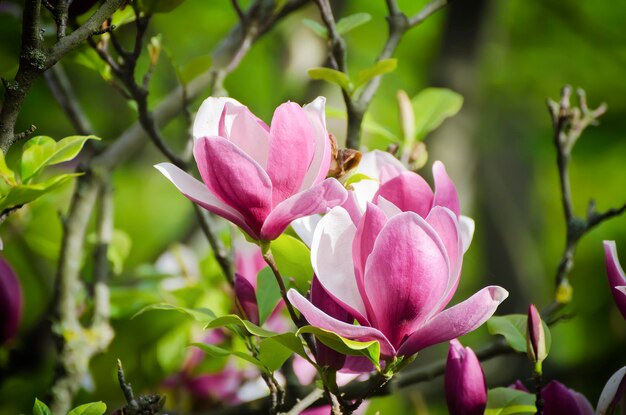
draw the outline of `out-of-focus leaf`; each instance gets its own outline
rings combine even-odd
[[[399,142],[400,140],[398,136],[393,133],[381,124],[373,119],[369,112],[367,112],[364,117],[362,125],[363,131],[370,134],[379,136],[390,142]],[[347,115],[345,110],[329,106],[326,109],[326,116],[330,118],[343,120],[347,120]]]
[[[391,72],[395,70],[397,66],[397,59],[393,58],[389,59],[384,59],[377,62],[371,67],[361,70],[357,75],[355,83],[355,88],[358,88],[366,83],[373,78],[380,75]]]
[[[186,355],[186,347],[189,341],[189,324],[184,324],[176,327],[159,339],[156,345],[156,357],[159,364],[166,373],[170,373],[180,367]]]
[[[139,0],[138,2],[140,10],[144,12],[149,14],[160,13],[167,13],[173,10],[182,4],[185,0]]]
[[[240,319],[242,318],[236,315],[231,314],[219,317],[207,324],[206,328],[216,328],[228,326],[235,326],[240,327],[244,329],[250,334],[260,337],[270,337],[276,335],[277,333],[262,328],[246,320]]]
[[[498,387],[488,391],[488,400],[485,415],[530,415],[536,413],[535,400],[535,395],[525,392],[510,388]]]
[[[443,88],[426,88],[416,95],[411,101],[415,115],[415,125],[416,139],[421,140],[430,132],[440,126],[445,119],[453,116],[460,111],[463,103],[463,97],[459,94],[451,90]]]
[[[111,72],[110,66],[100,59],[97,53],[92,49],[88,48],[81,51],[75,54],[73,58],[74,62],[88,68],[93,70],[99,73],[103,80],[107,81],[107,82],[112,80],[113,76]],[[131,9],[129,6],[125,9]]]
[[[122,273],[123,269],[124,263],[130,252],[132,246],[132,242],[129,235],[121,230],[115,229],[107,252],[107,258],[111,263],[113,272],[118,275]]]
[[[15,186],[17,183],[15,172],[8,167],[3,153],[0,151],[0,178],[2,182],[0,185],[0,190],[4,189],[4,184],[11,186]]]
[[[308,359],[302,343],[302,340],[293,333],[284,333],[275,336],[263,339],[260,344],[258,358],[269,370],[273,371],[279,369],[290,356],[295,353]]]
[[[106,404],[100,401],[101,402],[94,402],[81,405],[71,410],[67,415],[103,415],[106,411]]]
[[[518,352],[526,353],[526,334],[527,316],[522,314],[510,314],[512,315],[498,316],[491,317],[487,322],[487,328],[489,333],[493,335],[503,335],[508,345]],[[551,336],[549,328],[544,322],[542,322],[544,329],[546,341],[546,352],[549,352],[551,344]]]
[[[51,411],[47,405],[36,398],[35,401],[33,408],[33,415],[52,415]]]
[[[351,93],[353,89],[353,86],[349,78],[345,73],[330,68],[320,67],[308,69],[308,74],[311,79],[318,80],[324,80],[331,83],[338,85],[344,90]]]
[[[52,138],[44,136],[38,136],[28,140],[24,146],[20,167],[22,181],[26,183],[39,174],[46,166],[58,164],[67,161],[71,160],[76,157],[83,147],[87,140],[92,139],[99,140],[99,138],[94,136],[70,136],[56,142]]]
[[[338,352],[346,355],[363,356],[369,359],[377,369],[380,369],[379,361],[380,359],[380,344],[376,341],[361,342],[347,339],[333,332],[312,326],[304,326],[298,330],[297,334],[312,333],[324,344],[330,348]]]
[[[132,7],[127,6],[123,8],[119,9],[115,12],[113,14],[111,18],[111,25],[118,27],[118,28],[123,25],[134,22],[136,19],[136,15]]]
[[[204,323],[210,322],[214,320],[216,316],[211,310],[204,308],[195,308],[193,309],[184,307],[180,307],[165,303],[159,303],[157,304],[153,304],[143,308],[136,313],[132,318],[134,318],[148,311],[158,310],[171,311],[175,311],[179,312],[184,313],[195,319],[196,321]]]
[[[337,22],[336,26],[336,30],[339,35],[342,35],[370,21],[372,17],[369,13],[357,13],[352,15],[342,18]]]
[[[327,38],[327,30],[324,26],[317,22],[313,20],[309,19],[303,19],[303,24],[305,25],[315,33],[319,36],[325,39]]]
[[[210,69],[212,62],[211,56],[207,54],[198,56],[192,59],[185,65],[180,69],[179,74],[179,78],[182,84],[186,84],[199,75],[204,72]]]
[[[66,182],[70,179],[81,175],[81,173],[72,173],[55,176],[44,182],[35,184],[19,185],[10,188],[4,196],[0,198],[0,212],[11,208],[23,205],[32,201]]]
[[[275,277],[272,271],[269,267],[265,267],[258,273],[257,280],[256,294],[259,316],[259,324],[263,324],[275,308],[281,297],[280,290]]]
[[[271,243],[272,254],[275,260],[282,277],[287,280],[293,279],[298,290],[303,293],[309,289],[310,284],[313,274],[313,270],[310,259],[310,251],[304,243],[297,239],[287,234],[283,234]]]
[[[194,343],[191,345],[199,348],[207,354],[213,357],[227,357],[232,355],[238,357],[251,363],[255,365],[260,368],[266,372],[268,372],[268,370],[262,362],[254,357],[246,353],[238,351],[230,350],[225,349],[221,347],[204,343]]]

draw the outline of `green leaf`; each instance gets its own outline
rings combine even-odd
[[[15,172],[8,167],[3,153],[0,150],[0,177],[5,184],[9,186],[13,186],[17,185],[17,182]],[[2,186],[1,182],[0,186]]]
[[[379,361],[380,359],[380,344],[376,341],[371,341],[363,342],[347,339],[333,332],[312,326],[304,326],[297,331],[298,335],[309,333],[313,334],[324,344],[334,350],[345,355],[364,356],[370,360],[379,371],[380,369]]]
[[[111,25],[119,28],[120,26],[136,21],[136,15],[133,7],[125,7],[117,10],[111,17]]]
[[[81,405],[71,410],[67,415],[103,415],[106,411],[106,404],[100,401],[101,402],[94,402]]]
[[[321,67],[317,67],[308,70],[308,74],[311,79],[318,80],[324,80],[331,83],[339,85],[344,91],[351,93],[353,88],[352,84],[347,74],[330,68]]]
[[[498,387],[488,391],[488,400],[485,415],[511,415],[515,414],[522,415],[530,415],[536,413],[535,400],[535,396],[529,393],[510,388]]]
[[[111,263],[113,272],[118,275],[122,273],[123,269],[124,263],[130,252],[132,246],[132,242],[129,235],[125,232],[117,229],[115,229],[107,251],[107,258]]]
[[[376,181],[372,178],[362,173],[357,173],[352,175],[346,180],[345,185],[346,187],[352,184],[360,182],[364,180]]]
[[[268,372],[268,370],[262,362],[254,357],[245,353],[237,351],[229,350],[225,349],[221,347],[204,343],[193,343],[192,346],[198,347],[203,351],[210,356],[218,358],[227,357],[232,355],[238,357],[251,363],[257,366],[266,372]]]
[[[355,88],[358,88],[366,83],[373,78],[383,74],[391,72],[395,70],[397,66],[397,59],[393,58],[389,59],[385,59],[377,61],[373,66],[362,70],[358,72],[355,84]]]
[[[342,35],[370,21],[372,17],[369,13],[357,13],[352,15],[342,18],[337,22],[336,26],[336,30],[339,35]]]
[[[204,327],[208,329],[229,326],[236,326],[240,327],[244,329],[250,334],[260,337],[271,337],[277,334],[277,333],[262,328],[246,320],[241,319],[239,316],[232,314],[216,318]]]
[[[47,193],[66,182],[70,179],[81,175],[83,173],[72,173],[55,176],[44,182],[35,184],[18,185],[10,188],[4,196],[0,198],[0,212],[11,208],[23,205],[32,201]]]
[[[430,132],[440,126],[445,119],[454,116],[461,109],[463,102],[463,97],[459,94],[451,90],[443,88],[426,88],[416,95],[411,101],[415,115],[416,139],[421,140]]]
[[[308,291],[312,277],[314,272],[311,263],[310,256],[310,252],[307,246],[297,238],[286,234],[285,233],[271,243],[271,251],[280,272],[285,280],[293,279],[298,290],[303,293]]]
[[[188,315],[193,318],[198,322],[207,323],[213,321],[215,318],[215,314],[211,310],[204,308],[198,308],[192,309],[184,307],[180,307],[165,303],[160,303],[156,304],[153,304],[143,308],[136,313],[131,319],[133,319],[142,314],[148,311],[158,310],[171,311],[175,311],[183,313]]]
[[[315,21],[310,19],[303,19],[303,24],[306,26],[319,36],[324,39],[327,39],[328,36],[326,27]]]
[[[494,316],[489,319],[486,324],[489,333],[493,335],[503,335],[508,345],[516,351],[524,353],[526,352],[526,336],[527,316],[523,314],[510,314],[512,315],[498,316]],[[551,335],[548,326],[542,321],[546,338],[546,353],[549,352],[551,344]]]
[[[293,333],[285,333],[263,339],[260,344],[258,358],[270,371],[274,371],[280,368],[284,363],[294,352],[299,355],[308,359],[302,343],[302,340]]]
[[[181,68],[178,75],[180,80],[182,84],[187,84],[199,75],[209,70],[212,64],[212,60],[210,55],[206,54],[207,55],[201,55],[194,58]]]
[[[103,61],[93,49],[89,48],[76,53],[73,58],[74,62],[99,73],[103,80],[108,81],[106,82],[112,81],[113,77],[110,66]],[[134,19],[134,14],[132,11],[132,7],[128,7],[123,10],[130,11]],[[122,10],[118,10],[113,16],[114,18],[117,13],[122,12]],[[120,24],[111,23],[119,27]]]
[[[281,298],[281,293],[275,277],[272,271],[269,267],[264,267],[259,273],[257,277],[257,283],[256,294],[259,316],[259,323],[262,325],[273,311]]]
[[[148,14],[161,13],[167,13],[173,10],[182,4],[185,0],[139,0],[139,9],[144,12]]]
[[[27,183],[33,178],[40,173],[44,167],[57,164],[71,160],[76,157],[87,140],[92,139],[99,140],[99,138],[92,136],[69,136],[56,143],[52,138],[44,136],[38,136],[27,141],[23,148],[23,152],[21,162],[21,177],[23,182]]]
[[[51,411],[46,404],[42,402],[36,398],[35,401],[33,408],[33,415],[52,415]]]
[[[156,345],[156,358],[159,364],[165,373],[171,373],[181,366],[186,354],[186,347],[189,342],[189,334],[190,329],[189,324],[183,324],[174,328],[159,339]]]

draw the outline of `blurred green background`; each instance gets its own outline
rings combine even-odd
[[[546,97],[557,99],[564,84],[585,88],[590,106],[606,102],[610,108],[598,126],[587,129],[574,150],[571,173],[575,212],[584,215],[589,198],[595,198],[600,211],[626,203],[626,52],[626,6],[607,1],[459,0],[406,34],[397,51],[398,69],[385,77],[368,115],[392,132],[400,134],[396,94],[401,89],[413,96],[427,86],[449,87],[465,97],[463,110],[426,139],[431,161],[441,159],[460,189],[463,212],[477,220],[474,241],[466,256],[463,277],[453,304],[488,284],[502,285],[512,293],[498,313],[525,313],[530,301],[543,308],[552,300],[555,270],[564,245],[564,229],[550,119],[545,104]],[[165,159],[150,144],[114,172],[116,237],[113,249],[118,272],[111,278],[115,338],[109,350],[92,361],[92,376],[76,401],[104,400],[112,410],[124,400],[115,382],[115,358],[121,358],[136,391],[157,390],[161,380],[181,366],[191,334],[200,330],[182,316],[156,312],[129,319],[143,305],[159,301],[210,305],[217,311],[228,312],[230,305],[218,293],[225,287],[216,265],[200,236],[190,204],[151,166]],[[546,380],[554,378],[587,395],[594,407],[605,380],[625,363],[626,324],[613,304],[606,279],[601,240],[614,239],[626,263],[626,215],[599,226],[579,244],[571,277],[575,297],[568,310],[574,316],[554,327],[551,353],[544,367]],[[60,218],[70,204],[71,184],[62,191],[45,197],[13,214],[0,228],[6,257],[18,272],[26,297],[21,336],[11,347],[28,347],[32,358],[27,368],[0,379],[0,414],[29,412],[35,396],[45,399],[52,375],[53,360],[50,348],[38,343],[35,328],[44,316],[51,295],[62,228]],[[328,106],[343,110],[343,102],[337,86],[307,79],[307,69],[325,64],[326,44],[301,22],[306,18],[319,21],[319,11],[310,4],[283,21],[258,41],[225,83],[228,94],[242,102],[268,123],[275,107],[288,99],[303,104],[320,95],[328,96]],[[201,71],[213,49],[238,19],[227,0],[186,0],[177,10],[155,17],[149,34],[161,36],[163,52],[149,86],[152,107],[178,85],[176,70],[193,61]],[[86,48],[62,60],[82,106],[105,144],[114,141],[136,118],[135,110],[94,70],[79,63]],[[335,1],[337,17],[366,11],[373,19],[346,35],[350,73],[371,66],[386,38],[385,6],[383,0],[365,1]],[[20,115],[18,131],[36,123],[38,132],[58,139],[75,133],[42,78],[32,89]],[[446,414],[441,378],[403,390],[396,396],[375,402],[370,411],[394,409],[394,414]],[[153,263],[179,240],[193,247],[199,261],[198,275],[183,278],[184,289],[168,291]],[[0,14],[0,75],[12,77],[17,63],[20,21],[9,12]],[[521,356],[506,356],[485,363],[488,386],[500,386],[531,377],[531,368]],[[181,115],[163,130],[171,146],[182,150],[189,138],[187,120]],[[446,344],[421,353],[414,365],[424,365],[446,355]],[[368,148],[386,148],[390,141],[374,134],[364,134],[363,145]],[[490,339],[484,327],[463,341],[477,348]],[[409,15],[421,10],[424,0],[402,0],[399,6]],[[330,119],[329,130],[341,140],[345,133],[344,120]],[[0,366],[7,366],[8,347],[0,350]],[[129,41],[133,31],[123,26],[118,32]],[[87,257],[84,278],[91,278]],[[189,105],[193,113],[201,99]]]

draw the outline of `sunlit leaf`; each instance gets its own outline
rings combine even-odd
[[[460,111],[463,103],[463,97],[459,94],[451,90],[443,88],[426,88],[416,95],[411,101],[415,115],[415,125],[416,139],[421,140],[430,132],[440,126],[445,119],[453,116]]]
[[[303,19],[303,24],[305,25],[315,33],[319,36],[325,39],[327,38],[327,31],[326,27],[315,21],[310,19]]]
[[[371,67],[361,70],[357,75],[355,83],[355,89],[363,85],[373,78],[377,76],[391,72],[395,70],[397,66],[397,59],[392,58],[390,59],[385,59],[378,61]]]
[[[307,246],[298,239],[285,233],[271,243],[272,254],[275,260],[282,277],[287,280],[293,280],[297,289],[301,292],[305,292],[309,289],[310,283],[314,273],[310,259],[310,252]]]
[[[526,353],[526,336],[527,316],[523,314],[510,314],[512,315],[498,316],[494,316],[489,319],[486,324],[489,333],[493,335],[503,335],[508,345],[518,352]],[[551,334],[548,326],[542,321],[544,328],[546,343],[546,353],[549,352],[551,343]]]
[[[241,319],[239,316],[232,314],[228,315],[222,316],[215,319],[206,325],[206,329],[215,328],[235,325],[244,329],[250,334],[260,337],[270,337],[276,335],[277,333],[262,328],[246,320]]]
[[[324,80],[331,83],[338,85],[344,90],[348,92],[352,91],[353,87],[349,78],[345,73],[330,68],[320,67],[308,69],[308,74],[311,79],[318,80]]]
[[[258,273],[257,280],[256,294],[259,316],[259,323],[262,325],[271,314],[280,300],[281,296],[279,287],[273,272],[269,267],[265,267]]]
[[[352,15],[342,18],[337,22],[336,26],[336,30],[339,35],[342,35],[370,21],[372,17],[369,13],[357,13]]]
[[[18,185],[10,188],[4,196],[0,198],[0,212],[5,210],[23,205],[32,201],[49,192],[73,178],[81,175],[81,173],[73,173],[71,174],[65,174],[53,177],[44,182],[35,184]]]
[[[488,391],[488,398],[487,407],[485,411],[485,415],[530,415],[536,413],[535,401],[536,395],[510,388],[498,387]]]
[[[81,405],[71,410],[67,415],[103,415],[106,411],[106,404],[100,401],[101,402],[94,402]]]
[[[279,369],[290,356],[294,353],[307,358],[301,339],[293,333],[285,333],[263,339],[260,344],[258,358],[266,367],[272,371]]]
[[[143,308],[136,313],[132,318],[135,318],[140,315],[146,312],[156,310],[171,311],[175,311],[183,313],[188,315],[194,319],[199,322],[206,323],[215,320],[215,314],[211,310],[204,308],[194,308],[194,309],[176,306],[170,304],[164,303],[159,303],[157,304],[152,304]]]
[[[360,182],[364,180],[376,180],[362,173],[357,173],[352,175],[346,180],[345,185],[346,187],[352,184]]]
[[[52,415],[51,411],[47,405],[36,398],[35,401],[32,411],[33,415]]]

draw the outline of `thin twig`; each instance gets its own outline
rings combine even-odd
[[[297,402],[297,404],[293,406],[289,412],[282,413],[278,415],[297,415],[301,413],[319,399],[323,397],[324,391],[316,388],[312,391],[306,396]]]

